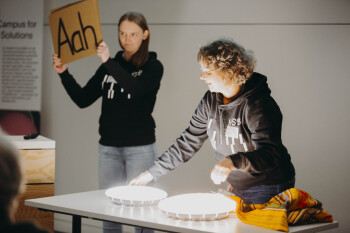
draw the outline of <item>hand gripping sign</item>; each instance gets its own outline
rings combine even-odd
[[[96,54],[97,46],[102,40],[102,36],[99,12],[98,4],[98,0],[82,0],[50,11],[49,19],[52,38],[55,53],[60,57],[63,64],[66,64],[73,61]]]

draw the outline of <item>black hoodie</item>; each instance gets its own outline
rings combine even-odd
[[[156,95],[160,87],[160,83],[163,73],[163,67],[161,63],[157,58],[157,54],[153,52],[149,52],[149,59],[144,65],[137,67],[123,58],[123,51],[119,51],[113,60],[111,58],[101,65],[94,75],[87,83],[84,87],[81,87],[67,70],[60,75],[62,83],[72,100],[81,108],[89,106],[102,96],[102,109],[99,121],[100,144],[107,146],[118,146],[116,147],[146,145],[155,142],[155,123],[152,114],[156,99]]]
[[[227,104],[223,104],[221,94],[208,91],[201,101],[191,119],[190,125],[166,152],[156,161],[154,166],[148,170],[153,176],[155,180],[183,163],[188,161],[201,147],[208,136],[215,152],[215,157],[218,162],[226,157],[230,157],[233,162],[235,168],[230,174],[228,178],[228,182],[237,189],[243,189],[258,185],[280,184],[290,180],[295,177],[295,171],[287,150],[282,143],[281,137],[282,115],[278,105],[270,95],[270,90],[267,84],[266,77],[258,73],[254,73],[251,77],[244,85],[240,92],[234,100]]]

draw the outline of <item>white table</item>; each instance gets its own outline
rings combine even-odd
[[[140,226],[166,232],[183,232],[190,233],[207,232],[230,233],[274,233],[279,232],[243,223],[233,214],[224,219],[213,221],[187,221],[170,218],[160,211],[159,206],[135,207],[121,206],[112,203],[104,194],[105,190],[98,190],[94,191],[85,192],[26,200],[24,205],[35,207],[47,211],[70,215],[73,215],[72,233],[81,233],[81,218],[88,218],[98,220],[116,222],[132,226]],[[290,227],[290,232],[314,233],[339,227],[337,221],[332,223],[325,223],[305,225],[303,226]]]

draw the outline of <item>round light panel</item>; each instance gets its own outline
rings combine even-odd
[[[118,187],[114,187],[106,190],[105,194],[113,203],[121,205],[132,206],[143,206],[156,205],[163,199],[167,197],[167,193],[164,191],[156,188],[145,186],[120,186]]]
[[[189,194],[185,194],[169,197],[160,201],[158,205],[161,210],[167,215],[174,218],[185,220],[214,220],[221,219],[227,217],[229,213],[235,210],[236,206],[236,202],[222,194],[204,193],[193,193]]]

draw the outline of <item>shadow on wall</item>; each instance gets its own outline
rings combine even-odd
[[[0,126],[4,132],[5,132],[10,135],[25,135],[33,133],[40,133],[40,113],[36,111],[16,111],[4,110],[0,110]]]

